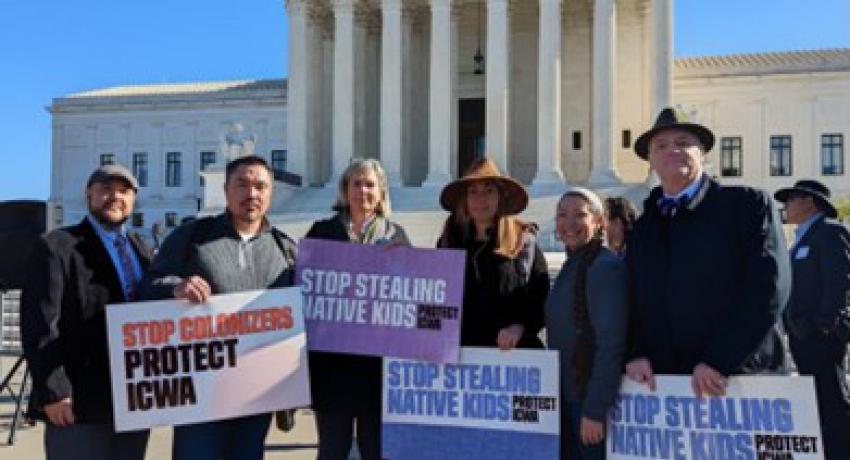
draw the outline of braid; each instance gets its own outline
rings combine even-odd
[[[573,301],[573,319],[577,335],[571,359],[571,369],[578,396],[583,399],[586,394],[586,388],[590,375],[593,362],[593,353],[595,334],[589,317],[587,293],[587,274],[590,266],[598,255],[602,247],[602,238],[594,238],[587,245],[586,249],[579,254],[580,259],[578,264],[574,286]]]

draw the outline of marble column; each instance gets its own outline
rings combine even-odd
[[[485,151],[486,155],[497,163],[502,172],[509,173],[508,143],[509,133],[509,83],[510,65],[509,54],[510,32],[508,12],[510,0],[487,0],[486,62],[486,121],[485,125],[486,144]]]
[[[402,0],[382,0],[382,41],[381,56],[382,62],[381,87],[380,128],[380,154],[381,160],[387,174],[390,186],[395,187],[402,185],[401,165],[402,149],[402,123],[403,119],[402,110],[402,67],[403,63],[402,46]]]
[[[652,50],[651,57],[651,122],[659,114],[664,107],[671,106],[673,102],[672,91],[673,49],[673,39],[672,18],[673,12],[672,0],[653,0],[651,4],[651,14],[650,29],[651,40],[649,44]]]
[[[588,183],[594,187],[602,187],[620,184],[615,167],[615,131],[616,59],[615,45],[616,39],[616,0],[594,0],[592,59],[593,66],[592,85],[592,164],[590,177]]]
[[[326,185],[335,188],[339,178],[349,163],[354,151],[354,131],[355,127],[354,98],[355,93],[354,56],[355,35],[354,30],[354,0],[334,0],[335,29],[334,44],[333,110],[333,129],[331,171],[331,179]]]
[[[452,13],[452,0],[430,0],[431,12],[430,80],[429,97],[429,158],[428,175],[423,185],[428,186],[441,186],[450,180],[450,169],[452,102],[451,49],[452,37],[451,17]]]
[[[561,24],[562,13],[561,8],[562,0],[540,0],[539,15],[538,94],[537,171],[532,186],[539,187],[564,186],[564,178],[560,167],[561,133],[561,40],[562,33]]]
[[[672,86],[673,54],[673,27],[672,23],[673,7],[673,0],[652,0],[650,7],[650,19],[649,23],[650,39],[650,85],[651,85],[649,115],[647,119],[646,127],[650,127],[662,109],[673,105]],[[648,172],[645,186],[653,187],[659,184],[657,174],[647,167]]]
[[[287,97],[287,114],[286,133],[289,167],[291,172],[302,176],[302,184],[307,185],[309,181],[307,168],[308,160],[308,128],[307,123],[309,115],[308,78],[308,70],[309,66],[304,51],[307,44],[307,24],[306,11],[307,6],[303,0],[288,0],[286,4],[290,28],[290,74],[288,78]]]

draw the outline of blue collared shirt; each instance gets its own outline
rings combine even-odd
[[[662,195],[666,198],[672,198],[677,200],[683,197],[687,197],[687,201],[691,201],[699,189],[703,178],[702,174],[692,182],[675,196],[672,196],[665,193]]]
[[[116,238],[120,235],[127,237],[126,230],[123,225],[118,229],[113,231],[105,229],[94,217],[89,214],[86,217],[95,230],[106,249],[118,274],[124,293],[134,290],[128,288],[132,287],[133,282],[140,280],[143,274],[142,268],[139,260],[128,239],[130,258],[134,268],[139,280],[134,280],[131,274],[125,273],[115,244]]]
[[[803,223],[799,224],[795,231],[795,239],[792,248],[796,248],[799,243],[803,237],[816,220],[823,216],[825,214],[822,212],[817,212],[811,216],[805,221]]]

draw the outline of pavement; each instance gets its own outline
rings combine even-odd
[[[317,440],[313,416],[310,410],[301,410],[297,412],[295,429],[285,433],[272,426],[266,439],[265,450],[265,459],[309,460],[316,459],[316,448]],[[34,426],[20,425],[16,433],[15,445],[7,445],[12,415],[14,411],[14,402],[5,391],[0,397],[0,460],[44,460],[43,443],[44,424],[39,423]],[[170,459],[170,453],[172,438],[172,431],[170,427],[153,429],[147,451],[146,460]],[[14,362],[13,358],[4,357],[0,359],[0,377],[4,377],[11,368]],[[14,390],[18,391],[22,376],[20,370],[12,381]]]

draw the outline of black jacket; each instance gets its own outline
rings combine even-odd
[[[327,352],[309,351],[310,380],[313,404],[313,408],[320,411],[341,412],[356,414],[370,413],[380,417],[382,381],[382,359],[377,357]],[[338,215],[329,219],[315,222],[304,237],[340,241],[349,241],[348,233]],[[394,231],[392,242],[410,244],[404,231],[399,225],[393,223]]]
[[[53,231],[46,235],[35,245],[29,261],[27,278],[22,292],[21,323],[23,346],[33,381],[30,410],[32,416],[44,419],[43,406],[72,396],[74,414],[78,423],[111,423],[113,415],[105,313],[105,304],[126,302],[119,277],[108,252],[92,225],[85,218],[80,224]],[[150,259],[150,251],[138,236],[130,233],[129,238],[143,269],[147,269]]]
[[[471,239],[461,246],[452,249],[466,249],[466,263],[461,328],[461,346],[496,347],[498,334],[501,329],[514,324],[521,324],[524,328],[524,334],[518,346],[522,348],[542,348],[542,343],[537,336],[544,324],[544,306],[550,287],[550,283],[546,261],[534,238],[529,239],[530,267],[524,269],[522,257],[511,259],[494,253],[495,241],[492,237],[485,242]]]
[[[645,203],[643,215],[637,220],[626,257],[632,283],[632,357],[648,357],[656,374],[691,374],[695,366],[702,362],[725,375],[784,370],[785,352],[776,327],[790,290],[790,268],[780,219],[772,199],[763,192],[752,188],[720,186],[715,180],[705,178],[689,204],[670,218],[662,216],[656,203],[662,195],[660,187],[654,189]]]
[[[846,319],[850,305],[850,232],[839,223],[821,217],[812,224],[791,253],[791,261],[793,272],[793,282],[792,293],[784,316],[786,328],[793,338],[805,339],[812,333],[820,334],[824,331],[834,331],[838,328],[846,329],[839,332],[846,337],[848,325]]]

